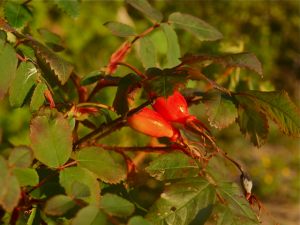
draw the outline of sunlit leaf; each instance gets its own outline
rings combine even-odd
[[[68,62],[61,58],[48,48],[40,43],[34,40],[31,40],[30,44],[33,49],[35,50],[37,58],[38,58],[43,62],[45,63],[58,79],[61,83],[61,84],[65,84],[69,78],[73,70],[73,66]]]
[[[45,100],[44,93],[47,89],[47,85],[44,83],[38,83],[34,90],[33,94],[31,98],[30,105],[30,110],[33,112],[38,111],[41,106],[42,106]]]
[[[186,83],[188,74],[187,71],[183,70],[171,69],[167,69],[161,70],[157,68],[148,68],[150,69],[146,70],[146,75],[148,78],[145,82],[145,88],[149,93],[160,96],[166,96],[166,97],[172,94],[179,86],[183,86]]]
[[[248,92],[238,93],[236,97],[239,102],[244,98],[247,98],[252,101],[256,108],[261,111],[269,118],[275,122],[283,133],[291,136],[300,137],[300,114],[299,110],[295,104],[291,101],[287,93],[284,91],[277,92],[277,91],[268,92],[254,91],[246,91]]]
[[[18,59],[17,61],[16,53],[13,47],[9,44],[0,39],[0,66],[1,70],[0,77],[0,99],[1,101],[8,90],[12,81],[15,77],[17,65]]]
[[[55,0],[55,2],[58,6],[60,8],[64,11],[70,16],[73,18],[75,18],[79,16],[80,10],[80,4],[79,0],[67,0],[69,1],[63,0]]]
[[[245,135],[250,138],[251,141],[255,146],[260,147],[266,141],[268,134],[268,121],[266,115],[262,112],[258,110],[255,109],[254,103],[250,100],[246,98],[239,98],[239,96],[237,96],[238,101],[239,99],[238,115],[238,119],[237,121],[240,127],[241,132]]]
[[[71,225],[94,225],[99,224],[104,225],[109,224],[108,221],[108,219],[105,213],[100,210],[100,209],[93,205],[90,205],[80,210],[72,221]]]
[[[210,183],[205,180],[201,178],[190,178],[188,179],[184,179],[166,186],[166,190],[162,193],[160,198],[154,203],[150,209],[146,217],[148,219],[155,225],[157,224],[180,225],[188,225],[194,218],[200,210],[207,207],[215,202],[215,191],[213,187]]]
[[[135,208],[133,204],[127,200],[117,195],[108,193],[101,197],[100,204],[100,208],[101,208],[107,213],[114,216],[121,217],[127,217],[131,215],[134,211]]]
[[[26,23],[32,18],[31,12],[29,10],[25,5],[18,3],[14,1],[6,1],[4,5],[4,13],[5,17],[11,26],[17,28],[21,27]]]
[[[107,27],[114,35],[122,37],[127,37],[136,35],[134,28],[126,24],[118,22],[112,21],[110,21],[103,24],[103,25]]]
[[[16,76],[12,83],[10,88],[9,91],[9,98],[10,104],[14,107],[21,107],[28,93],[31,89],[33,86],[35,82],[37,71],[34,65],[30,62],[22,62],[17,69]]]
[[[175,25],[176,28],[184,29],[193,34],[201,41],[214,41],[223,38],[223,35],[216,29],[207,23],[200,19],[191,15],[179,13],[180,12],[174,12],[176,13],[172,13],[169,17],[169,22]]]
[[[71,209],[76,205],[72,198],[69,197],[64,195],[57,195],[51,198],[47,201],[45,206],[44,211],[46,214],[54,216],[58,216],[63,215]]]
[[[210,120],[210,125],[215,127],[219,129],[222,129],[228,126],[234,122],[238,115],[237,110],[234,103],[233,104],[233,99],[229,96],[228,96],[216,91],[214,91],[210,93],[206,100],[204,100],[204,102],[206,106],[206,110],[208,117],[209,122]]]
[[[204,62],[212,62],[220,64],[226,67],[235,67],[244,68],[250,70],[251,70],[262,76],[263,72],[262,70],[262,66],[260,62],[254,54],[252,53],[242,52],[244,53],[229,54],[221,56],[205,55],[186,55],[181,58],[182,63],[191,65],[194,64]],[[209,64],[211,63],[206,63]]]
[[[127,168],[123,158],[121,155],[114,152],[109,152],[99,148],[93,147],[87,147],[82,149],[76,154],[76,158],[80,167],[83,167],[91,171],[96,174],[98,178],[105,182],[110,183],[118,183],[126,178]]]
[[[163,30],[167,41],[167,47],[168,45],[167,52],[167,62],[165,66],[167,68],[171,68],[176,66],[181,63],[180,62],[179,58],[181,57],[180,48],[176,32],[174,30],[170,25],[164,23],[160,25]]]
[[[49,115],[43,115],[35,117],[31,122],[30,131],[31,146],[33,150],[35,158],[50,167],[58,167],[66,163],[69,158],[71,154],[72,148],[72,131],[67,120],[63,116],[62,114],[57,114],[57,116],[52,117]]]
[[[150,222],[141,216],[135,216],[131,218],[130,219],[128,223],[128,225],[152,225]]]
[[[118,114],[125,115],[129,110],[129,104],[128,100],[130,91],[133,91],[141,80],[141,77],[137,76],[139,75],[132,74],[128,74],[120,80],[115,98],[113,104],[114,109],[115,109]]]
[[[155,67],[156,65],[157,60],[156,57],[156,50],[154,45],[152,41],[149,37],[145,36],[146,37],[140,38],[139,43],[140,43],[139,54],[143,65],[146,69],[151,67]]]
[[[16,176],[14,176],[8,167],[8,165],[4,158],[0,156],[0,204],[5,211],[11,212],[16,207],[21,196],[21,193],[18,180],[17,180]]]
[[[86,169],[78,167],[69,167],[71,168],[67,168],[60,172],[59,177],[59,182],[62,187],[64,187],[66,194],[71,197],[75,197],[80,198],[90,203],[97,204],[98,204],[100,197],[100,191],[99,182],[97,181],[97,177],[91,172]],[[89,196],[75,196],[73,195],[77,192],[74,193],[74,184],[76,183],[80,183],[86,185],[86,188],[87,186],[90,193],[90,195]],[[77,194],[81,194],[82,195],[82,191],[81,193],[77,193]]]
[[[227,205],[226,204],[226,209],[224,212],[223,210],[218,213],[220,213],[219,224],[225,225],[226,224],[232,224],[229,222],[227,223],[227,221],[223,219],[225,218],[230,221],[234,221],[238,222],[235,224],[249,224],[247,223],[245,222],[251,222],[250,224],[260,224],[253,210],[250,206],[250,205],[244,197],[240,197],[244,195],[243,194],[239,186],[233,183],[227,183],[223,182],[225,183],[219,183],[217,189],[220,195],[225,201]],[[222,223],[220,222],[223,221]]]
[[[33,154],[31,149],[29,147],[23,146],[19,146],[21,147],[17,147],[12,150],[9,156],[8,162],[10,167],[16,167],[25,168],[30,166],[32,162],[33,158]]]
[[[33,186],[37,185],[39,181],[39,177],[35,169],[29,168],[14,168],[13,171],[14,174],[17,178],[19,182],[20,186]]]
[[[171,153],[163,154],[152,161],[148,167],[146,169],[147,172],[152,176],[159,180],[168,180],[173,179],[193,177],[197,176],[199,172],[199,168],[195,161],[191,158],[184,154],[179,152],[173,152]]]
[[[160,22],[163,18],[162,13],[157,10],[151,6],[147,0],[126,0],[126,2],[144,14],[151,19],[156,20],[154,21]]]

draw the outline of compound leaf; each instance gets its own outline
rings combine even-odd
[[[103,24],[103,25],[107,27],[113,34],[117,36],[124,37],[135,36],[136,34],[133,28],[130,26],[126,24],[118,22],[113,21],[109,21]]]
[[[151,6],[147,0],[126,0],[126,2],[144,14],[151,19],[155,20],[156,22],[160,22],[163,18],[162,13],[157,10]]]
[[[149,37],[145,36],[141,38],[140,37],[139,44],[140,42],[139,54],[143,65],[146,69],[151,67],[155,67],[157,59],[156,58],[156,50],[154,45],[152,41]]]

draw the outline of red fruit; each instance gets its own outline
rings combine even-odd
[[[185,99],[181,94],[180,92],[176,91],[172,95],[167,98],[163,97],[158,97],[153,105],[154,109],[167,120],[171,122],[185,123],[186,120],[191,116],[188,111],[188,107],[187,103]]]
[[[158,113],[148,108],[143,108],[142,110],[129,117],[128,118],[127,120],[130,127],[144,134],[154,137],[167,137],[173,139],[171,140],[175,140],[178,138],[179,134],[177,130],[166,120]]]

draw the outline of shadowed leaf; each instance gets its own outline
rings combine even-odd
[[[144,14],[151,19],[156,20],[154,21],[160,22],[163,18],[162,13],[157,10],[151,6],[147,0],[126,0],[126,2]]]
[[[57,4],[57,6],[67,13],[67,14],[73,18],[75,18],[79,16],[80,10],[80,6],[79,8],[80,2],[77,0],[67,0],[69,1],[63,0],[57,0],[53,1]]]
[[[37,185],[39,181],[39,177],[35,169],[29,168],[14,168],[13,171],[14,174],[17,178],[20,185],[21,186],[33,186]]]
[[[139,54],[143,65],[146,69],[151,67],[155,67],[156,65],[157,60],[156,57],[156,50],[154,45],[152,41],[149,37],[145,36],[146,37],[140,38],[139,43],[140,43]]]
[[[64,195],[57,195],[51,198],[47,201],[45,206],[44,211],[46,214],[54,216],[58,216],[63,215],[71,209],[76,206],[75,202],[69,197]]]
[[[71,225],[97,225],[99,224],[104,225],[109,224],[108,221],[108,219],[104,212],[103,213],[100,209],[93,205],[90,205],[80,210],[72,221]]]
[[[136,34],[133,27],[130,26],[126,24],[118,22],[112,21],[110,21],[103,24],[103,25],[107,27],[113,34],[117,36],[124,37],[135,36]]]
[[[33,155],[32,151],[29,147],[23,146],[19,146],[21,147],[17,147],[12,150],[9,156],[8,162],[10,167],[16,167],[25,168],[30,166],[33,160]]]
[[[31,12],[29,10],[25,5],[12,1],[6,1],[4,5],[4,13],[5,17],[11,26],[17,28],[21,27],[32,18]]]
[[[31,98],[30,105],[30,110],[33,112],[38,111],[41,106],[42,106],[45,100],[44,93],[47,89],[48,89],[46,84],[42,83],[38,83],[34,90],[33,94]]]
[[[135,216],[131,218],[130,219],[128,223],[128,225],[143,225],[141,224],[146,225],[152,225],[150,222],[141,216]]]

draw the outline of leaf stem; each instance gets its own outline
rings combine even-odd
[[[82,102],[84,103],[80,103],[76,105],[77,109],[79,107],[87,107],[92,106],[103,109],[107,109],[113,112],[114,112],[114,108],[111,106],[99,103],[91,102]]]
[[[138,75],[144,79],[147,77],[140,71],[136,68],[129,64],[125,62],[118,62],[115,64],[125,66],[129,68],[133,71]]]

